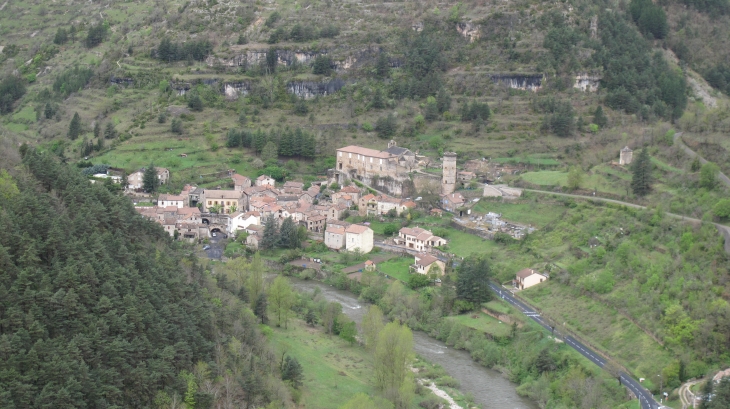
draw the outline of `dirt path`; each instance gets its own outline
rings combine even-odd
[[[699,380],[694,380],[696,381],[691,381],[683,384],[680,388],[679,392],[679,396],[682,404],[682,409],[696,408],[696,395],[692,392],[690,388],[694,385],[702,381]]]
[[[1,6],[0,7],[0,11],[1,11],[5,8],[8,3],[7,1]]]
[[[526,191],[542,194],[549,194],[558,196],[575,198],[616,204],[639,209],[645,209],[648,207],[644,206],[612,199],[597,197],[578,195],[531,189],[523,189]],[[730,227],[717,223],[713,223],[725,240],[724,247],[725,251],[730,255]],[[671,217],[685,221],[698,224],[704,223],[702,220],[667,212],[665,214]]]

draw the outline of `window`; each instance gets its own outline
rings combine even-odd
[[[227,201],[226,204],[229,205],[231,204],[230,201]]]
[[[208,203],[207,204],[210,206],[212,204],[210,200],[206,202]]]
[[[348,158],[351,158],[352,156],[352,154],[350,153],[348,153]]]
[[[214,201],[214,204],[217,205],[218,205],[218,201]]]

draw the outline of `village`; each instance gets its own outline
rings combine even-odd
[[[476,172],[457,169],[455,153],[444,152],[438,206],[426,209],[420,202],[421,198],[398,198],[370,186],[386,180],[391,186],[380,185],[386,190],[402,192],[398,184],[408,178],[408,174],[419,169],[416,155],[392,141],[383,152],[354,145],[337,149],[336,168],[330,170],[326,179],[308,183],[289,181],[277,185],[275,179],[267,175],[262,175],[253,180],[230,169],[228,188],[208,188],[186,185],[179,194],[159,194],[155,206],[136,206],[137,212],[158,224],[173,238],[197,244],[214,243],[223,238],[239,241],[252,251],[259,250],[266,220],[274,220],[279,226],[287,219],[304,228],[311,239],[323,243],[329,251],[368,254],[376,247],[392,253],[408,254],[414,258],[408,271],[431,276],[433,281],[444,273],[446,264],[454,255],[448,251],[448,240],[435,234],[430,230],[417,226],[402,227],[391,236],[378,241],[369,221],[397,217],[407,217],[418,209],[434,217],[449,218],[477,236],[492,239],[496,233],[506,233],[517,240],[535,228],[502,220],[499,214],[492,213],[482,216],[472,215],[472,207],[483,197],[519,198],[521,191],[506,185],[478,184]],[[139,190],[143,185],[144,168],[127,176],[126,188],[130,191]],[[171,174],[166,168],[155,168],[159,185],[167,184]],[[460,190],[472,186],[470,197],[476,192],[479,198],[468,198]],[[517,288],[533,281],[521,281],[518,273],[514,284]],[[346,221],[351,216],[359,216],[361,222],[353,223]],[[375,268],[371,260],[364,268]],[[213,254],[220,258],[220,252]]]

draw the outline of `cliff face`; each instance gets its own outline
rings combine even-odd
[[[333,79],[333,80],[321,82],[309,81],[295,81],[287,84],[287,91],[301,98],[307,99],[311,99],[317,96],[322,96],[329,95],[338,91],[347,84],[341,79]]]
[[[574,88],[589,92],[596,92],[600,83],[601,76],[587,73],[578,73],[575,78]]]
[[[541,74],[493,74],[489,76],[493,82],[498,84],[502,84],[514,89],[528,90],[535,92],[541,89],[544,76]]]
[[[276,50],[278,63],[280,66],[289,67],[294,64],[311,65],[318,56],[325,55],[331,55],[335,70],[339,72],[345,72],[353,69],[358,68],[367,63],[376,61],[375,60],[381,51],[378,47],[369,48],[358,50],[342,50],[332,51],[328,50],[316,51],[288,50],[282,49]],[[211,55],[206,60],[207,65],[211,67],[220,66],[232,68],[252,66],[265,63],[266,59],[267,50],[244,50],[230,57],[218,57]],[[400,66],[399,61],[391,62],[391,66],[395,67]],[[338,57],[332,55],[336,53]]]

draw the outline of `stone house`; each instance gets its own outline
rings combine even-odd
[[[368,227],[363,225],[354,224],[347,227],[345,230],[346,247],[347,251],[359,251],[363,253],[369,253],[373,247],[373,230]]]
[[[517,273],[515,281],[515,287],[519,289],[523,289],[528,288],[535,285],[547,280],[547,277],[539,273],[535,270],[529,268],[525,268]]]
[[[157,205],[161,207],[174,206],[178,208],[182,208],[185,207],[186,198],[181,195],[159,194],[157,201]]]
[[[139,170],[130,174],[127,178],[127,187],[130,189],[142,189],[144,185],[144,175],[145,169],[143,168]],[[155,167],[159,184],[165,184],[169,181],[170,174],[169,170],[165,168]]]
[[[342,188],[338,193],[346,194],[351,196],[353,203],[357,203],[358,202],[361,195],[360,189],[357,186],[351,185]]]
[[[335,204],[337,205],[333,205],[329,208],[328,215],[327,215],[329,219],[339,220],[344,214],[348,209],[348,207],[344,205],[340,204]]]
[[[461,207],[463,207],[466,201],[462,194],[457,192],[458,193],[453,193],[442,196],[442,207],[447,211],[451,212],[455,212]]]
[[[414,256],[414,263],[413,267],[415,272],[421,274],[429,274],[433,265],[437,266],[440,270],[440,274],[444,274],[445,270],[445,263],[434,256],[426,253],[420,253]]]
[[[315,232],[319,232],[325,229],[325,225],[326,217],[318,214],[309,216],[308,214],[304,221],[300,222],[302,224],[310,231]]]
[[[466,171],[460,171],[458,172],[457,173],[457,179],[462,185],[463,186],[469,183],[471,180],[476,178],[476,174],[474,172]]]
[[[247,177],[236,173],[231,176],[232,179],[234,183],[234,190],[241,191],[247,188],[251,187],[252,183],[250,178]]]
[[[246,239],[246,246],[252,249],[258,249],[259,247],[260,242],[261,238],[260,234],[257,232],[258,233],[249,234]]]
[[[375,263],[373,261],[369,260],[366,260],[364,264],[364,270],[367,271],[371,271],[369,272],[375,271],[377,267]]]
[[[373,216],[377,215],[377,203],[376,196],[372,194],[368,194],[361,197],[358,202],[358,212],[359,216]]]

